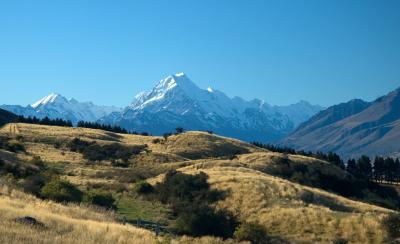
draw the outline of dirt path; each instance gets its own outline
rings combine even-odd
[[[9,125],[10,134],[12,134],[12,135],[20,133],[19,129],[18,128],[17,124],[12,123],[12,124]]]

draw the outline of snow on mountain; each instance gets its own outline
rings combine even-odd
[[[239,97],[230,98],[222,92],[211,88],[201,89],[183,73],[178,73],[161,80],[150,92],[142,92],[136,95],[132,103],[121,112],[115,112],[99,120],[101,123],[116,124],[130,130],[145,131],[155,134],[161,134],[165,132],[172,131],[179,126],[189,130],[212,130],[217,133],[246,140],[253,140],[274,141],[289,133],[299,124],[322,109],[318,106],[313,106],[306,102],[302,102],[285,107],[272,106],[260,100],[247,101]]]
[[[55,93],[52,93],[36,102],[31,105],[32,108],[36,108],[42,105],[46,105],[46,104],[58,102],[63,103],[67,103],[68,101],[63,97]]]
[[[80,102],[74,99],[68,99],[56,93],[51,93],[34,103],[25,107],[18,105],[1,105],[0,107],[4,109],[14,113],[18,115],[22,115],[26,117],[33,116],[40,118],[48,117],[53,119],[60,118],[71,121],[75,124],[81,120],[93,122],[103,117],[108,115],[113,112],[120,111],[122,110],[116,107],[108,106],[101,106],[95,105],[90,102]]]
[[[55,118],[60,118],[71,121],[75,124],[80,120],[89,121],[121,126],[129,130],[144,131],[160,135],[166,132],[174,131],[176,127],[182,127],[188,130],[211,130],[219,134],[249,141],[253,140],[264,141],[277,141],[293,131],[298,125],[307,120],[323,108],[304,101],[288,106],[272,106],[264,101],[257,99],[247,101],[239,97],[230,98],[222,92],[212,88],[201,89],[183,73],[168,76],[158,82],[154,88],[150,91],[137,94],[130,105],[123,109],[107,106],[99,106],[89,102],[80,102],[74,99],[68,99],[56,93],[52,93],[26,107],[17,105],[4,105],[0,107],[18,115]]]

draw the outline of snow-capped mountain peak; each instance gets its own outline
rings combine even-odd
[[[164,93],[165,93],[170,90],[175,88],[175,87],[189,91],[192,89],[200,89],[197,85],[190,80],[183,72],[172,75],[171,75],[160,81],[153,90],[154,91],[160,91]]]
[[[320,110],[320,106],[315,106],[303,101],[289,106],[272,106],[262,100],[256,99],[248,101],[239,97],[230,97],[221,91],[209,87],[204,89],[200,88],[183,73],[176,73],[161,80],[148,92],[142,92],[136,95],[131,104],[124,109],[108,106],[99,106],[89,102],[80,102],[72,98],[68,99],[56,93],[51,93],[38,101],[26,107],[15,105],[4,105],[0,107],[19,115],[27,116],[35,116],[39,118],[49,117],[53,119],[58,118],[69,120],[75,124],[81,120],[122,126],[128,130],[147,131],[153,134],[162,134],[173,130],[178,127],[182,127],[188,130],[211,130],[219,134],[246,140],[270,141],[279,139],[291,132],[297,125],[306,120]]]
[[[183,73],[178,73],[174,75],[170,75],[158,82],[158,84],[153,88],[151,92],[141,92],[136,95],[130,107],[136,109],[142,109],[155,103],[162,101],[169,93],[180,94],[185,94],[191,96],[197,96],[197,95],[201,89],[195,84]]]
[[[93,122],[103,117],[108,115],[113,112],[118,112],[122,110],[116,107],[110,106],[100,106],[96,105],[91,102],[80,102],[72,98],[68,99],[57,93],[51,93],[34,103],[25,107],[17,105],[2,105],[1,107],[18,115],[21,115],[27,117],[32,117],[34,116],[40,118],[48,117],[53,119],[60,118],[71,121],[75,124],[80,120]]]
[[[45,105],[51,103],[55,103],[57,101],[68,101],[65,98],[60,95],[56,93],[52,93],[44,97],[36,102],[32,104],[31,105],[32,108],[38,108],[40,106]]]
[[[312,114],[306,113],[303,117],[296,114],[293,121],[291,115],[294,109],[287,109],[270,105],[264,101],[256,99],[251,101],[247,101],[239,97],[230,98],[222,92],[209,87],[204,89],[200,88],[194,83],[183,73],[176,73],[178,74],[168,76],[158,82],[150,92],[142,92],[135,96],[131,105],[127,107],[120,113],[114,113],[101,119],[99,122],[119,125],[127,129],[140,131],[145,130],[155,134],[161,134],[170,131],[179,126],[189,130],[212,130],[220,134],[247,140],[273,140],[281,137],[294,129],[295,125]],[[303,111],[303,107],[299,110]],[[302,104],[306,107],[307,104]]]

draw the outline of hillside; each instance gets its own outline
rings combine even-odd
[[[0,139],[22,145],[25,149],[12,151],[0,148],[0,157],[6,165],[14,165],[20,171],[28,172],[43,167],[33,161],[35,156],[39,156],[44,162],[47,172],[55,172],[63,179],[67,179],[83,191],[100,190],[111,192],[116,201],[115,215],[108,213],[98,213],[94,210],[72,205],[62,205],[47,201],[43,202],[33,197],[14,191],[10,193],[4,189],[0,197],[4,219],[0,233],[4,241],[22,242],[36,238],[42,231],[22,226],[11,221],[15,217],[28,215],[38,218],[51,228],[45,231],[45,240],[40,243],[50,243],[58,238],[65,243],[71,242],[71,238],[88,243],[114,241],[124,243],[132,239],[147,242],[154,240],[155,235],[151,232],[116,223],[119,219],[123,218],[127,221],[140,219],[160,223],[167,226],[172,225],[175,220],[170,207],[151,198],[138,195],[134,190],[138,183],[145,179],[152,184],[162,181],[165,173],[173,169],[189,174],[203,172],[208,175],[211,188],[226,192],[226,197],[213,204],[214,208],[229,211],[241,222],[257,222],[265,228],[270,236],[278,239],[295,242],[313,243],[317,242],[326,243],[341,237],[352,243],[380,243],[387,235],[379,222],[392,210],[367,203],[369,198],[359,201],[347,198],[334,193],[335,189],[328,191],[313,186],[319,179],[314,182],[302,182],[310,173],[340,181],[348,178],[347,173],[335,166],[324,161],[302,156],[271,152],[237,140],[218,136],[205,132],[188,132],[171,136],[167,138],[114,133],[100,130],[24,124],[6,124],[0,131]],[[99,155],[71,148],[76,146],[87,145],[94,148],[118,147],[120,151],[128,148],[138,153],[115,159],[103,158],[93,161],[93,157]],[[205,237],[199,238],[172,236],[172,240],[181,243],[221,243],[221,239]],[[15,186],[24,185],[28,178],[7,175],[1,178]],[[22,233],[21,239],[12,239],[12,233]],[[379,194],[373,197],[380,203]],[[68,229],[67,235],[59,235]],[[11,232],[12,228],[17,228],[15,232]],[[104,237],[109,232],[113,234]],[[374,195],[371,191],[368,196]]]
[[[359,100],[353,100],[349,102],[333,106],[319,113],[301,125],[283,141],[283,144],[300,150],[313,151],[333,151],[341,155],[346,158],[351,157],[358,157],[363,154],[372,157],[377,155],[390,156],[395,156],[399,155],[398,140],[400,137],[400,116],[398,108],[400,105],[400,89],[398,89],[370,103]]]
[[[2,126],[6,124],[14,121],[17,117],[16,115],[12,113],[2,109],[0,109],[0,126]]]

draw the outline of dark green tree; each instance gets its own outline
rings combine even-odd
[[[373,169],[374,173],[374,179],[379,182],[382,182],[384,174],[384,158],[382,157],[377,156],[374,161]]]
[[[372,178],[372,167],[371,162],[368,156],[364,155],[362,155],[357,161],[357,166],[359,178],[360,177],[367,180],[368,180]]]

